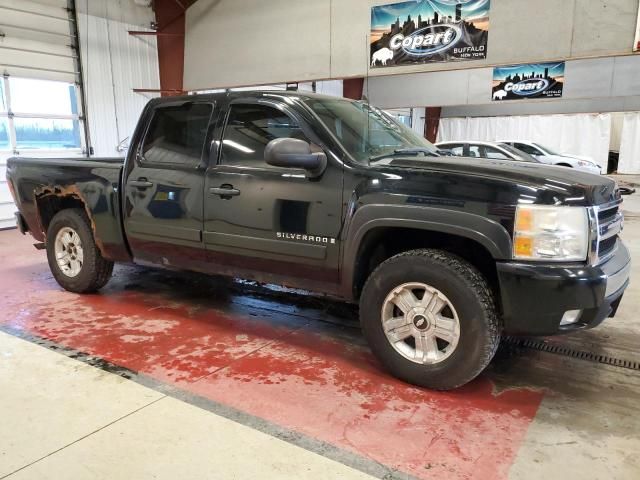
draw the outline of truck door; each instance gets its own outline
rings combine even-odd
[[[277,101],[263,99],[252,101],[232,101],[228,108],[223,134],[217,142],[219,149],[219,162],[208,167],[205,183],[204,241],[209,261],[216,266],[217,271],[267,282],[286,283],[291,280],[294,286],[324,290],[324,285],[332,285],[338,282],[339,250],[339,234],[341,223],[342,181],[342,165],[324,148],[313,130],[289,107]],[[308,141],[314,151],[326,150],[328,165],[322,176],[312,179],[306,177],[304,170],[270,166],[264,162],[264,148],[271,139],[289,137]]]
[[[202,240],[204,175],[207,155],[205,144],[214,107],[212,103],[187,101],[177,103],[162,103],[152,108],[141,121],[146,122],[148,126],[130,154],[124,185],[124,223],[126,235],[135,260],[183,268],[199,269],[204,259],[204,246]]]

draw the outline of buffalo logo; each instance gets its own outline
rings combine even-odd
[[[394,55],[394,51],[388,48],[382,48],[376,52],[372,55],[372,59],[371,66],[375,66],[376,62],[380,61],[383,66],[386,66],[388,61],[393,59]]]
[[[429,56],[449,50],[457,44],[462,37],[462,29],[456,25],[450,25],[439,24],[430,26],[417,30],[406,37],[401,33],[394,35],[389,42],[390,50],[395,51],[401,49],[409,55],[420,57]]]

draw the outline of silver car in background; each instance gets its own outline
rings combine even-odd
[[[550,148],[535,142],[521,141],[514,141],[508,140],[499,143],[510,145],[538,159],[543,163],[573,168],[595,174],[602,174],[602,168],[598,165],[590,158],[562,153],[558,153]]]
[[[436,143],[436,146],[440,151],[447,155],[464,157],[519,161],[537,163],[543,163],[538,159],[505,143],[495,142],[471,141],[452,141]]]

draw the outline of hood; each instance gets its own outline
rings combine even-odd
[[[415,177],[405,174],[403,178],[417,181],[419,177],[427,173],[451,175],[458,181],[465,177],[475,182],[512,192],[519,192],[512,204],[524,201],[542,204],[559,204],[589,206],[610,202],[619,197],[616,183],[607,177],[599,176],[573,169],[568,169],[537,163],[457,157],[445,157],[417,159],[414,157],[396,158],[374,163],[371,167],[383,171],[396,170],[400,175],[404,172],[415,172]]]
[[[594,160],[590,157],[586,156],[582,156],[569,154],[560,154],[562,155],[557,155],[557,157],[562,158],[562,157],[567,158],[572,158],[574,159],[586,161],[591,163],[596,164]]]

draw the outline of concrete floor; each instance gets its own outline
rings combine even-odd
[[[639,372],[533,350],[502,349],[483,376],[457,392],[439,393],[411,387],[388,376],[380,369],[361,338],[352,308],[325,300],[234,281],[120,265],[110,283],[100,294],[81,296],[62,291],[51,277],[44,252],[33,249],[31,238],[7,230],[0,233],[0,393],[0,479],[241,478],[366,478],[529,479],[533,478],[640,479]],[[640,281],[628,289],[617,316],[596,329],[548,341],[639,362],[640,328]],[[635,259],[640,259],[640,194],[625,198],[626,225],[623,236]],[[639,260],[635,261],[633,277],[640,278]]]

